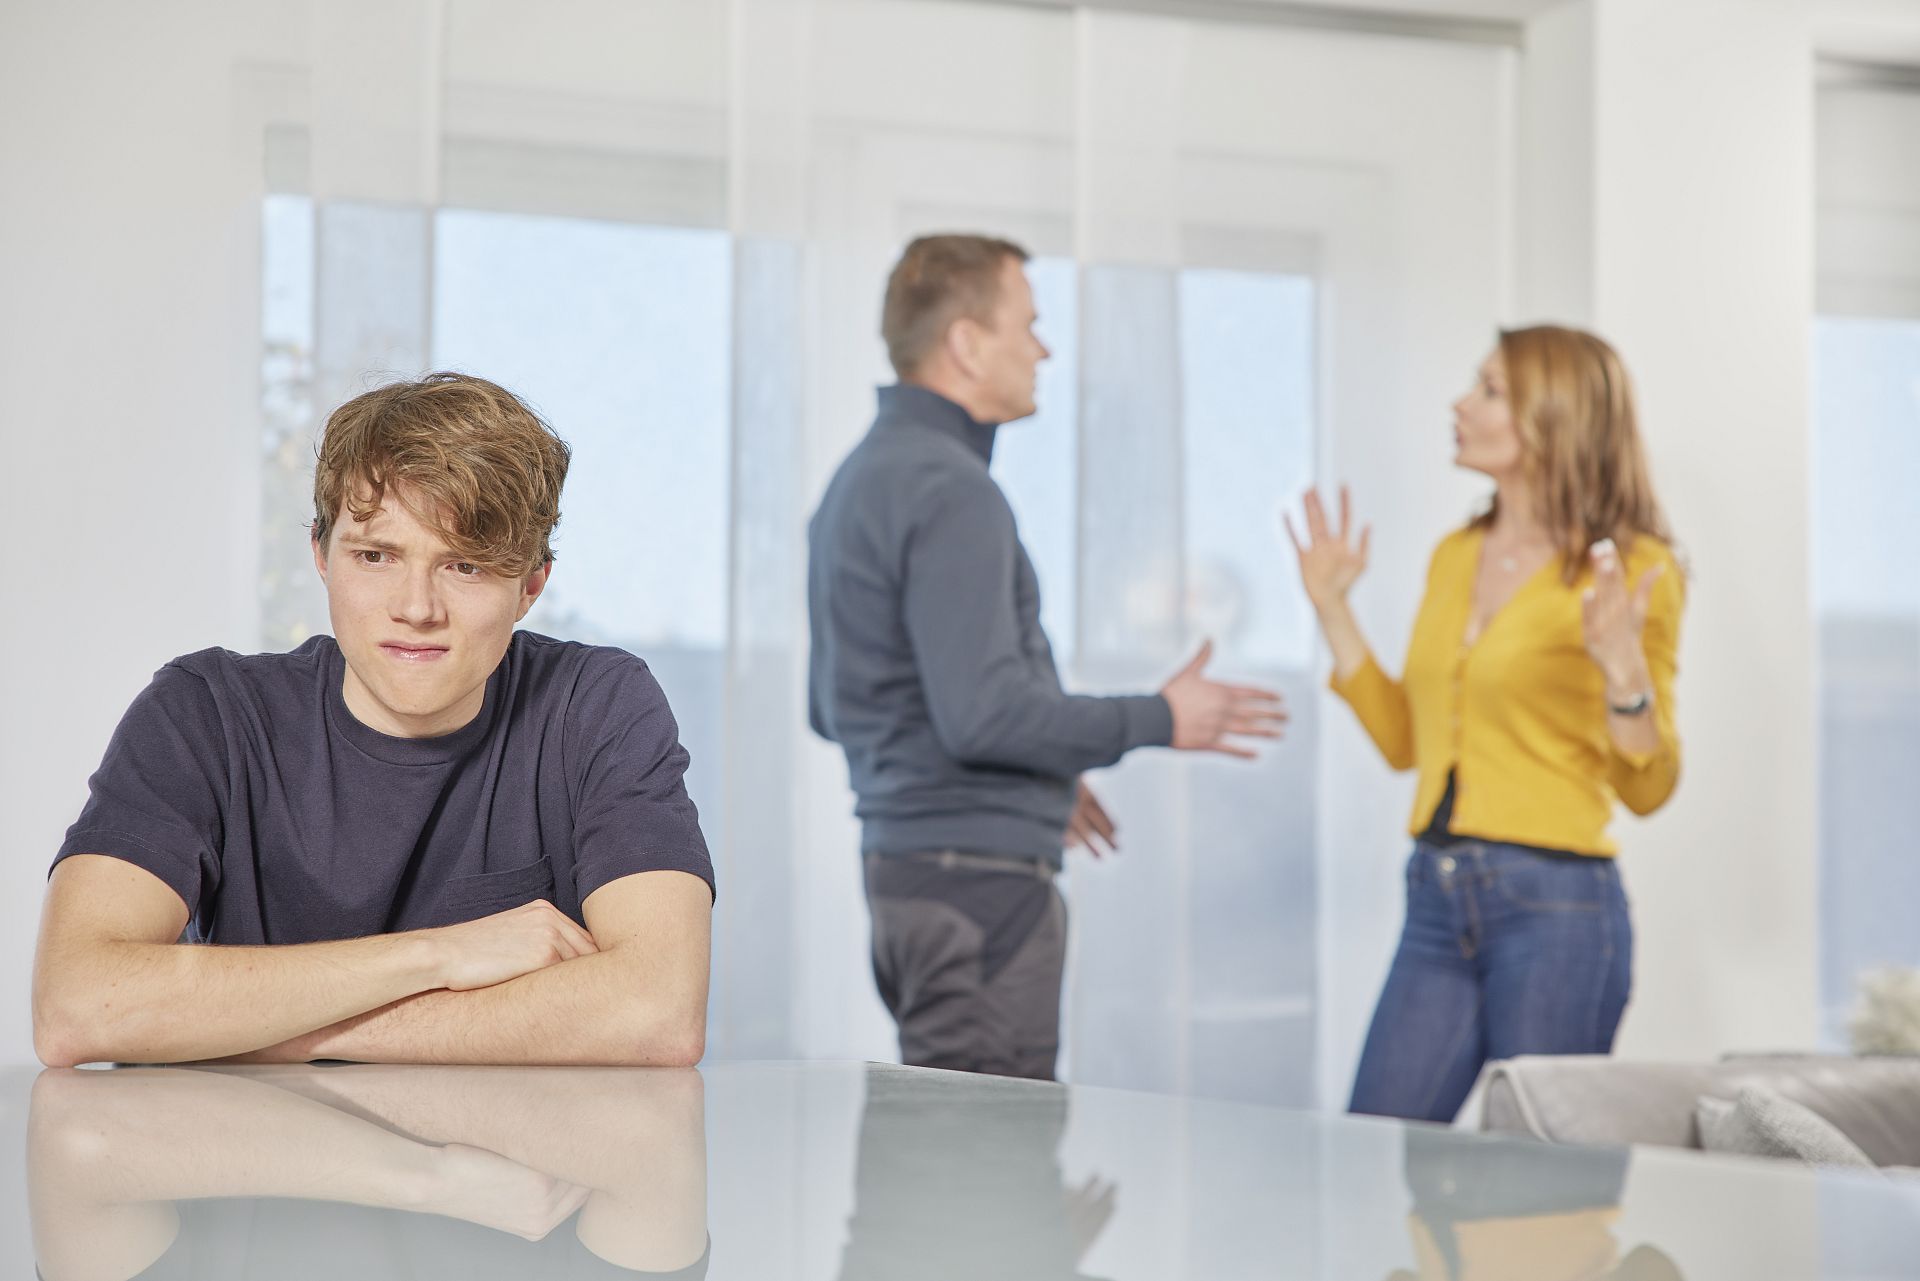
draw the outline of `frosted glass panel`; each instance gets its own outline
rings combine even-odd
[[[1316,1100],[1319,1007],[1315,785],[1317,726],[1312,635],[1273,527],[1277,503],[1313,475],[1313,284],[1308,278],[1256,272],[1089,267],[1081,367],[1082,400],[1082,617],[1094,637],[1077,674],[1096,689],[1147,689],[1206,635],[1217,640],[1216,673],[1280,688],[1295,713],[1287,741],[1249,763],[1141,752],[1094,781],[1122,826],[1123,857],[1105,864],[1079,863],[1071,876],[1077,927],[1070,1046],[1076,1081],[1309,1106]]]
[[[1185,642],[1182,628],[1183,454],[1180,419],[1178,289],[1176,272],[1161,267],[1086,266],[1080,349],[1082,454],[1085,497],[1080,506],[1082,651],[1088,662],[1101,664],[1095,680],[1131,680],[1176,656]]]
[[[732,460],[735,544],[725,726],[726,828],[724,841],[710,828],[718,873],[729,887],[716,909],[711,1044],[715,1054],[767,1058],[793,1055],[796,1039],[794,961],[798,944],[791,781],[795,776],[795,736],[767,728],[804,720],[804,701],[797,675],[792,624],[803,615],[804,554],[797,533],[805,521],[798,481],[802,434],[796,430],[807,376],[795,337],[802,316],[804,269],[802,246],[787,239],[742,235],[736,238]],[[854,851],[833,851],[851,872]]]
[[[1312,661],[1315,624],[1308,604],[1276,554],[1277,508],[1312,481],[1314,289],[1310,278],[1240,271],[1188,270],[1180,275],[1180,302],[1188,616],[1193,629],[1214,638],[1225,660],[1304,669]]]
[[[1262,272],[1188,269],[1179,275],[1187,630],[1190,637],[1213,636],[1223,671],[1282,689],[1294,716],[1286,739],[1253,764],[1201,763],[1187,779],[1187,842],[1191,852],[1192,978],[1192,1091],[1207,1095],[1307,1106],[1314,1101],[1319,1008],[1315,797],[1317,717],[1313,622],[1274,531],[1276,504],[1308,482],[1314,471],[1314,287],[1311,278]]]

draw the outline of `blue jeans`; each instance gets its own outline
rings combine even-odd
[[[1443,1122],[1451,1121],[1486,1062],[1522,1054],[1609,1053],[1630,990],[1632,935],[1626,899],[1613,859],[1546,854],[1502,843],[1466,841],[1443,848],[1418,841],[1407,866],[1407,912],[1403,933],[1365,1043],[1349,1107],[1352,1112]]]

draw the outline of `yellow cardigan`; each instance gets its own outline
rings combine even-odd
[[[1563,581],[1558,557],[1540,570],[1491,618],[1473,646],[1463,644],[1484,533],[1468,527],[1442,540],[1430,564],[1426,592],[1414,626],[1402,682],[1386,676],[1372,656],[1345,681],[1336,674],[1329,686],[1350,705],[1391,766],[1420,772],[1410,833],[1423,833],[1441,801],[1450,771],[1457,781],[1451,830],[1459,835],[1609,857],[1618,849],[1606,833],[1615,796],[1636,814],[1650,814],[1669,798],[1679,778],[1680,746],[1673,714],[1673,690],[1685,583],[1669,549],[1656,539],[1638,538],[1624,560],[1629,590],[1656,562],[1667,565],[1652,594],[1642,642],[1653,683],[1653,710],[1660,746],[1650,755],[1619,751],[1608,734],[1603,677],[1584,649],[1581,596],[1592,580],[1589,569],[1570,587]]]

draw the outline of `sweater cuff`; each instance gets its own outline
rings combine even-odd
[[[1329,690],[1351,704],[1358,698],[1365,698],[1365,692],[1373,690],[1383,684],[1391,685],[1373,654],[1369,651],[1363,664],[1349,676],[1341,679],[1336,665],[1329,673],[1327,685]]]
[[[1141,747],[1165,747],[1171,745],[1173,732],[1172,713],[1167,700],[1159,694],[1120,697],[1117,701],[1121,711],[1122,753]]]

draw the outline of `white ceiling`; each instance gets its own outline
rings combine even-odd
[[[1811,17],[1816,48],[1826,55],[1870,61],[1920,64],[1920,0],[1809,0],[1807,11]],[[1457,19],[1522,23],[1568,0],[1236,0],[1240,8],[1257,9],[1262,6],[1344,11],[1371,16],[1394,14],[1432,20]],[[1169,10],[1191,4],[1196,10],[1206,8],[1208,0],[1159,0]]]
[[[1819,0],[1814,9],[1815,37],[1818,49],[1827,55],[1873,62],[1920,64],[1920,0]]]
[[[1499,38],[1502,29],[1515,34],[1525,22],[1573,0],[1009,0],[1014,3],[1069,8],[1078,3],[1118,9],[1137,9],[1177,14],[1185,11],[1197,16],[1251,16],[1267,8],[1280,20],[1290,12],[1310,25],[1323,25],[1329,18],[1338,23],[1342,14],[1351,15],[1356,26],[1391,30],[1395,18],[1403,19],[1407,27],[1433,34],[1446,33],[1449,22],[1461,25],[1465,38]],[[1920,0],[1804,0],[1816,51],[1826,56],[1865,62],[1920,66]],[[1676,5],[1690,0],[1669,0]]]
[[[1436,17],[1522,21],[1554,7],[1563,0],[1311,0],[1311,8],[1338,9],[1378,14],[1397,14]],[[1299,0],[1250,0],[1255,4],[1273,4],[1279,7],[1298,4]],[[1180,0],[1172,0],[1176,8]]]
[[[1415,14],[1425,17],[1450,17],[1523,21],[1555,7],[1567,0],[1306,0],[1313,7],[1377,13]],[[1812,0],[1808,7],[1817,28],[1867,29],[1920,29],[1920,0]],[[1283,7],[1301,0],[1245,0],[1251,4],[1270,4]],[[1166,0],[1170,6],[1177,7],[1183,0]]]

